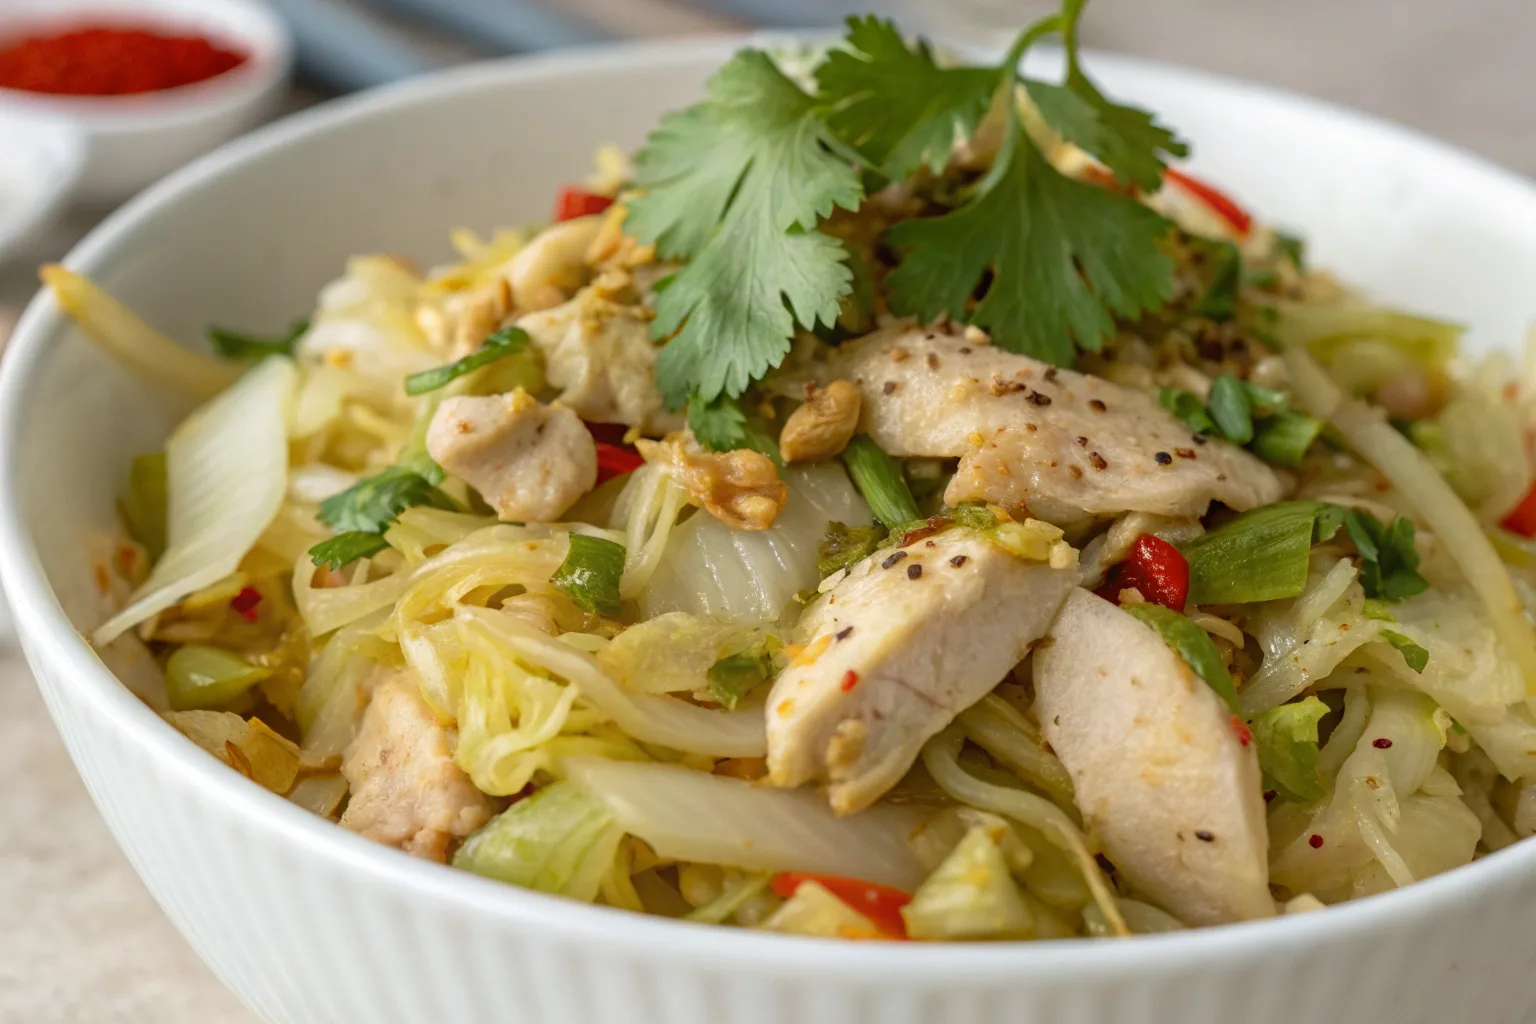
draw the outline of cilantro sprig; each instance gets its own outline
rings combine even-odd
[[[1016,69],[1024,52],[1040,38],[1060,32],[1067,48],[1067,72],[1062,84],[1022,81],[1049,128],[1101,159],[1123,185],[1156,189],[1167,159],[1187,154],[1187,147],[1147,112],[1111,101],[1083,72],[1076,31],[1085,0],[1065,0],[1062,11],[1026,28],[1004,62],[994,67],[943,67],[924,43],[909,46],[891,22],[872,17],[850,18],[845,39],[817,71],[814,95],[794,85],[762,51],[743,50],[710,79],[704,102],[666,116],[637,155],[635,183],[641,193],[630,200],[625,230],[682,266],[657,295],[653,337],[666,343],[657,360],[657,383],[670,408],[711,406],[690,416],[701,442],[713,448],[742,441],[740,425],[721,400],[735,398],[784,360],[796,330],[830,330],[855,283],[848,246],[820,228],[836,209],[858,210],[865,186],[945,170],[956,142],[973,135],[992,110],[1004,119],[1002,147],[989,173],[949,212],[899,224],[888,236],[903,261],[886,279],[893,309],[929,320],[942,314],[989,329],[997,345],[1056,363],[1069,363],[1078,348],[1097,349],[1116,321],[1156,310],[1173,296],[1173,262],[1157,247],[1170,225],[1134,197],[1062,176],[1031,139],[1011,98],[1021,82]]]
[[[441,469],[432,464],[435,474],[423,475],[418,468],[395,465],[364,479],[321,503],[317,518],[337,531],[337,535],[312,547],[309,553],[314,564],[339,569],[353,561],[382,551],[387,545],[382,536],[404,510],[419,504],[450,510],[457,509],[456,503],[436,487],[442,476]]]
[[[231,360],[256,361],[271,355],[293,356],[298,341],[309,329],[310,321],[306,318],[294,321],[286,334],[275,338],[261,338],[218,326],[211,326],[205,331],[210,344],[218,356]]]

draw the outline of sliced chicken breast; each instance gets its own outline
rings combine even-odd
[[[450,732],[439,723],[420,695],[415,677],[408,672],[389,674],[376,685],[356,736],[344,755],[341,771],[351,788],[350,799],[340,823],[351,830],[424,859],[444,862],[450,841],[467,836],[490,818],[490,803],[454,761]]]
[[[1202,516],[1213,499],[1240,511],[1280,499],[1283,483],[1268,466],[1244,450],[1223,441],[1196,436],[1149,395],[939,330],[905,326],[892,326],[840,346],[832,367],[836,375],[854,381],[863,396],[862,428],[888,453],[899,456],[960,457],[959,470],[944,493],[947,505],[982,499],[1064,526],[1131,510],[1180,517]]]
[[[908,771],[924,743],[1004,678],[1043,633],[1079,577],[1075,567],[1058,569],[1016,557],[969,530],[954,530],[898,548],[880,551],[855,567],[805,614],[798,631],[805,648],[775,681],[768,707],[768,760],[771,783],[789,788],[814,780],[828,781],[831,806],[842,815],[871,805]]]
[[[1275,906],[1269,891],[1265,808],[1255,747],[1244,743],[1223,700],[1176,655],[1153,629],[1105,600],[1079,588],[1066,599],[1048,639],[1034,655],[1035,711],[1047,739],[1073,778],[1077,802],[1087,826],[1123,877],[1135,888],[1190,925],[1210,925],[1273,915]]]

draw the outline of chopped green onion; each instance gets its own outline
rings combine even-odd
[[[1395,631],[1383,630],[1382,635],[1390,645],[1401,653],[1408,666],[1416,673],[1422,674],[1427,665],[1428,657],[1428,651],[1406,636]]]
[[[120,509],[130,535],[147,549],[152,562],[158,560],[167,547],[168,511],[168,482],[165,453],[162,451],[136,456],[131,463],[127,492],[121,500]]]
[[[868,435],[860,434],[851,441],[842,453],[842,458],[856,486],[870,507],[874,517],[892,531],[921,517],[903,473],[901,463],[878,447]]]
[[[1209,634],[1185,616],[1157,604],[1143,602],[1122,606],[1123,610],[1155,630],[1169,647],[1201,678],[1236,712],[1238,708],[1235,685]]]
[[[1320,502],[1281,502],[1252,510],[1181,547],[1190,565],[1190,604],[1225,604],[1258,602],[1298,596],[1306,588],[1311,550],[1314,539],[1327,539],[1337,530],[1337,516],[1329,514],[1332,507]]]
[[[271,355],[293,356],[298,339],[310,328],[309,319],[299,319],[292,323],[287,334],[277,338],[269,339],[258,338],[215,326],[208,328],[206,333],[211,345],[217,354],[226,359],[255,361]]]
[[[827,531],[818,548],[818,571],[822,580],[838,571],[858,563],[878,549],[885,534],[884,528],[878,525],[851,527],[839,522],[833,521],[828,524]]]
[[[1302,700],[1278,706],[1258,715],[1249,723],[1261,769],[1276,787],[1297,800],[1311,802],[1322,799],[1326,792],[1317,770],[1319,747],[1319,723],[1329,712],[1329,707],[1314,695]]]
[[[1215,424],[1203,403],[1196,394],[1179,389],[1165,387],[1160,389],[1158,398],[1161,405],[1171,412],[1195,433],[1200,434],[1211,433],[1215,428]]]
[[[481,348],[452,363],[410,375],[405,380],[405,390],[407,395],[415,396],[442,388],[452,381],[490,363],[516,354],[524,350],[529,342],[528,334],[519,327],[509,326],[490,334],[484,341]]]
[[[1288,468],[1297,466],[1325,425],[1323,420],[1283,409],[1271,417],[1259,420],[1255,423],[1251,450],[1266,462]]]
[[[1209,413],[1221,435],[1235,444],[1245,445],[1253,439],[1254,429],[1252,408],[1248,391],[1240,380],[1229,374],[1223,374],[1213,381],[1208,402]]]
[[[1306,267],[1306,244],[1304,239],[1297,235],[1285,232],[1276,231],[1275,236],[1276,244],[1279,249],[1290,261],[1298,271],[1304,271]]]
[[[254,684],[270,676],[272,670],[254,665],[228,651],[212,646],[190,644],[178,648],[168,659],[165,672],[169,702],[173,711],[210,710],[225,706],[248,691]]]
[[[773,673],[772,658],[765,645],[760,644],[751,648],[721,658],[709,669],[707,675],[710,693],[725,709],[732,710],[753,689],[771,677]]]
[[[612,617],[623,611],[618,585],[624,569],[626,552],[623,545],[605,538],[573,533],[569,536],[570,545],[569,552],[550,582],[584,610]]]

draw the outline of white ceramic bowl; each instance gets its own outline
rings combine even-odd
[[[121,200],[178,167],[243,132],[271,112],[288,77],[292,62],[292,42],[284,22],[260,0],[5,0],[0,5],[0,38],[101,23],[204,35],[248,55],[244,64],[210,80],[161,92],[113,97],[57,96],[0,88],[0,109],[66,121],[82,133],[87,143],[86,171],[78,186],[78,197],[93,202]]]
[[[158,901],[211,967],[264,1019],[274,1022],[518,1021],[528,1024],[1077,1024],[1297,1024],[1527,1020],[1536,1000],[1536,947],[1528,936],[1536,899],[1536,844],[1523,844],[1403,891],[1296,918],[1119,942],[925,946],[820,942],[698,926],[575,904],[413,860],[309,816],[230,771],[169,729],[107,672],[75,629],[94,625],[96,601],[81,536],[108,523],[129,457],[158,443],[173,417],[162,397],[99,354],[44,297],[29,308],[0,369],[0,565],[22,640],[70,753],[114,834]],[[446,256],[445,229],[540,220],[557,186],[584,173],[596,144],[636,145],[660,112],[690,100],[732,46],[728,42],[625,47],[472,68],[327,106],[264,130],[167,179],[112,217],[68,259],[166,329],[190,339],[209,321],[276,330],[304,310],[350,252],[388,249],[428,261]],[[1517,345],[1536,300],[1536,187],[1463,154],[1389,126],[1312,102],[1208,77],[1107,57],[1092,63],[1112,91],[1153,107],[1197,141],[1196,168],[1278,222],[1310,232],[1315,257],[1388,298],[1471,320],[1473,346]]]
[[[0,109],[0,265],[13,256],[61,213],[84,171],[86,143],[80,130],[58,119],[31,117]]]

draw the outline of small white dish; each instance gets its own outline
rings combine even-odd
[[[4,264],[57,218],[84,172],[86,146],[81,131],[65,121],[21,116],[0,110],[0,264]]]
[[[292,66],[292,41],[286,25],[261,0],[6,0],[0,7],[0,39],[98,24],[151,28],[205,36],[246,54],[244,64],[207,81],[159,92],[109,97],[67,96],[0,88],[0,112],[68,121],[80,131],[86,143],[85,171],[78,185],[77,197],[90,202],[113,202],[126,197],[185,163],[252,127],[275,106]]]

